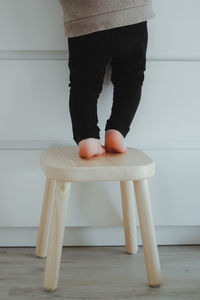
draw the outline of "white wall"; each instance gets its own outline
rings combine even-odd
[[[0,246],[35,245],[45,182],[45,176],[39,165],[40,152],[44,148],[57,145],[74,145],[68,107],[69,93],[68,85],[69,81],[67,39],[64,35],[62,8],[57,0],[0,0],[0,150]],[[199,13],[200,5],[199,0],[153,0],[156,17],[149,22],[149,39],[147,68],[142,98],[130,131],[126,138],[126,146],[140,148],[155,161],[156,173],[149,181],[158,244],[173,244],[200,243],[200,221],[199,212],[200,208],[199,177],[200,155],[200,120],[199,116],[200,108],[200,36],[198,32],[200,25]],[[119,182],[94,182],[92,183],[73,183],[71,189],[69,212],[66,222],[67,228],[64,245],[124,245],[120,191]],[[112,103],[112,86],[110,80],[110,67],[108,66],[103,89],[98,103],[99,126],[101,130],[101,140],[104,144],[104,129],[106,120],[109,116]]]

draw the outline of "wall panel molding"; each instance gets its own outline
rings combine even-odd
[[[127,141],[126,146],[129,147],[138,148],[148,150],[200,150],[200,139],[196,139],[194,140],[143,140]],[[0,150],[38,150],[45,149],[50,147],[65,146],[76,146],[75,142],[71,140],[0,140]]]
[[[0,50],[0,60],[67,60],[68,58],[68,50],[15,50]],[[174,61],[179,62],[177,61],[184,62],[199,62],[200,60],[200,55],[197,55],[199,54],[189,56],[185,55],[179,55],[179,56],[171,54],[162,55],[158,54],[153,54],[149,53],[148,55],[147,53],[147,61]]]

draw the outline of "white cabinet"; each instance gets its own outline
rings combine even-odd
[[[69,80],[67,39],[64,35],[62,8],[57,0],[0,0],[0,167],[0,231],[5,227],[16,228],[38,227],[45,179],[39,164],[39,155],[41,149],[51,145],[68,144],[74,145],[68,104],[69,100]],[[153,4],[156,15],[149,23],[149,37],[147,69],[141,101],[126,141],[127,146],[141,148],[155,160],[156,172],[155,177],[149,180],[155,222],[156,226],[181,226],[200,226],[199,209],[200,211],[198,172],[200,164],[200,120],[199,116],[200,106],[200,90],[199,86],[200,68],[200,36],[198,32],[200,25],[200,2],[196,0],[154,0]],[[65,226],[122,226],[122,217],[119,184],[115,182],[92,183],[90,191],[87,183],[73,184],[71,194],[70,213]],[[109,115],[112,102],[112,86],[107,75],[98,104],[99,127],[103,144],[105,122]],[[167,233],[162,239],[167,245],[169,241]],[[189,233],[186,229],[185,239],[189,241]],[[103,200],[97,197],[98,194],[103,195]],[[193,239],[198,243],[198,237]]]

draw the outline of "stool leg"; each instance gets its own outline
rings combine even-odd
[[[124,230],[126,245],[126,252],[132,254],[136,254],[138,250],[137,230],[136,225],[135,200],[134,202],[133,193],[133,182],[131,181],[120,181],[121,196],[123,213],[123,220]]]
[[[35,253],[37,257],[45,257],[47,254],[48,241],[49,237],[51,219],[52,215],[54,199],[55,199],[55,180],[53,180],[46,178],[46,180],[44,196],[41,213],[39,231],[38,229],[38,234],[36,248],[36,253]]]
[[[45,290],[55,290],[57,287],[60,265],[62,250],[64,234],[65,224],[67,212],[67,208],[69,200],[69,196],[71,183],[67,182],[56,181],[56,188],[54,206],[53,210],[52,221],[50,231],[50,236],[45,267],[43,286]]]
[[[152,209],[151,208],[150,197],[148,183],[147,179],[142,179],[144,180],[139,180],[133,181],[134,185],[137,206],[141,232],[143,245],[144,254],[147,274],[150,287],[151,286],[159,286],[162,281],[158,251],[155,232],[153,221]]]

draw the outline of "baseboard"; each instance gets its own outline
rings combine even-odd
[[[66,227],[64,239],[63,246],[121,246],[125,245],[124,234],[123,227],[107,227],[101,226],[99,227]],[[155,226],[157,241],[157,245],[177,245],[200,244],[200,226]],[[10,227],[0,228],[0,247],[7,247],[34,246],[36,245],[38,229],[37,227],[22,227],[18,228]],[[142,245],[140,230],[137,226],[138,236],[138,244]]]

